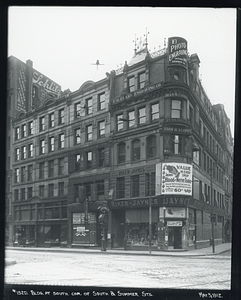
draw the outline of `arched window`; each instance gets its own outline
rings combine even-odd
[[[140,140],[138,139],[134,140],[132,142],[132,161],[135,161],[140,160]]]
[[[156,156],[156,136],[154,135],[150,135],[152,136],[147,137],[146,144],[146,152],[147,152],[146,154],[147,158],[155,158]]]
[[[126,152],[125,147],[125,143],[123,142],[121,143],[119,143],[118,146],[118,164],[126,162],[125,161]]]

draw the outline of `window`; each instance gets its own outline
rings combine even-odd
[[[104,166],[105,154],[105,150],[104,148],[100,148],[99,150],[98,148],[98,165],[99,167]]]
[[[19,127],[16,127],[15,130],[15,140],[19,140],[20,138],[20,131]]]
[[[138,111],[138,120],[139,124],[143,124],[146,123],[146,109],[144,106],[142,109],[141,107]]]
[[[14,201],[18,201],[19,199],[19,190],[17,189],[15,190],[14,191]]]
[[[44,154],[45,152],[45,140],[43,139],[44,140],[40,140],[40,154]]]
[[[116,194],[117,199],[125,198],[125,177],[120,177],[115,180],[117,180],[116,183],[117,191],[116,189],[117,194],[117,196]]]
[[[22,149],[22,159],[26,159],[26,146],[23,146]]]
[[[92,197],[91,196],[91,183],[89,182],[90,183],[86,183],[84,184],[85,190],[85,194],[86,198]]]
[[[23,124],[22,127],[22,138],[26,137],[27,134],[26,129],[26,124]]]
[[[33,194],[33,188],[32,187],[28,187],[28,199],[32,198]]]
[[[83,109],[81,106],[81,103],[79,102],[77,103],[75,103],[75,118],[79,118],[81,115],[81,113]]]
[[[40,130],[41,131],[45,130],[45,117],[43,116],[44,117],[40,117],[39,131]]]
[[[86,153],[87,161],[87,169],[91,168],[92,166],[92,151],[90,151]]]
[[[82,143],[81,142],[81,131],[79,127],[78,129],[75,129],[74,133],[75,132],[74,136],[75,142],[74,140],[75,145]]]
[[[128,113],[128,127],[130,128],[134,126],[135,124],[135,111],[131,111],[129,112]]]
[[[146,196],[150,196],[150,192],[151,190],[151,195],[154,196],[155,194],[155,173],[153,172],[154,173],[149,174],[151,173],[145,174],[145,194]]]
[[[80,154],[76,154],[78,155],[75,155],[75,171],[79,171],[80,169],[80,164],[81,158]]]
[[[60,109],[58,114],[59,118],[59,125],[64,124],[64,108],[62,109]]]
[[[189,105],[189,116],[190,122],[193,126],[194,118],[194,112],[193,108]]]
[[[19,161],[20,157],[20,151],[18,147],[16,150],[15,148],[15,161]]]
[[[59,135],[59,149],[64,149],[64,134],[63,133]]]
[[[28,181],[32,181],[33,179],[33,165],[28,165]]]
[[[141,73],[138,75],[138,87],[139,89],[144,88],[145,84],[146,76],[145,72]]]
[[[28,134],[31,135],[33,134],[33,121],[30,121],[28,124]]]
[[[28,148],[29,158],[31,158],[33,157],[33,144],[31,144],[33,143],[29,144],[29,150]]]
[[[92,125],[88,125],[87,127],[86,125],[86,136],[87,134],[86,139],[88,141],[92,141]]]
[[[58,182],[58,194],[59,196],[63,196],[64,194],[64,182],[60,182],[59,184]]]
[[[55,127],[54,126],[54,112],[50,114],[49,115],[49,128]]]
[[[173,154],[181,154],[181,137],[178,135],[174,135],[173,138]]]
[[[101,93],[103,94],[99,94],[98,97],[98,110],[102,110],[105,109],[105,93]]]
[[[15,171],[15,183],[19,183],[19,168],[16,168]]]
[[[118,147],[118,164],[125,163],[125,158],[126,154],[125,143],[119,143],[117,147]]]
[[[59,165],[59,175],[64,175],[64,158],[62,157],[63,158],[59,158],[59,162],[58,167]]]
[[[21,182],[25,182],[26,180],[26,167],[24,166],[25,167],[21,167]]]
[[[131,78],[130,76],[127,80],[128,84],[128,90],[129,92],[133,92],[135,89],[135,80],[133,75]]]
[[[21,196],[20,200],[25,200],[25,188],[22,188],[21,191],[21,195],[20,198]]]
[[[39,188],[39,196],[43,198],[44,198],[44,185],[40,185]]]
[[[48,195],[49,197],[53,197],[54,195],[54,184],[49,184],[48,187]]]
[[[54,175],[54,160],[50,160],[48,166],[49,167],[48,170],[48,175],[49,177],[53,177]]]
[[[88,98],[90,99],[86,99],[86,113],[87,115],[92,114],[92,98]]]
[[[119,131],[123,129],[123,114],[119,114],[121,115],[117,115],[116,117],[117,131]]]
[[[44,179],[44,162],[40,163],[39,164],[39,177],[40,179]]]
[[[147,154],[146,152],[147,158],[155,158],[156,156],[156,136],[152,135],[153,136],[149,136],[147,139],[146,145],[147,149]]]
[[[53,152],[54,150],[54,137],[50,137],[49,140],[49,152]]]
[[[105,121],[102,121],[98,123],[98,125],[99,129],[98,127],[99,132],[97,133],[99,133],[99,137],[101,137],[105,135]]]
[[[139,175],[133,175],[135,176],[131,176],[131,197],[139,197]]]
[[[97,186],[97,196],[99,199],[99,196],[104,196],[104,180],[98,182],[96,182]]]
[[[152,104],[151,107],[151,119],[152,121],[155,120],[159,119],[159,103],[155,103],[157,104]]]
[[[132,141],[132,161],[135,161],[140,160],[140,140],[137,139],[137,140]]]
[[[181,118],[181,101],[179,100],[172,100],[171,105],[171,118]]]

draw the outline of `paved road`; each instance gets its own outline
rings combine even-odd
[[[93,254],[85,253],[68,253],[42,252],[6,250],[6,258],[16,260],[16,264],[5,267],[5,282],[11,284],[47,285],[84,286],[124,287],[149,288],[196,289],[208,289],[229,290],[231,277],[231,260],[229,252],[218,256],[192,257],[148,256],[108,254],[98,253]]]

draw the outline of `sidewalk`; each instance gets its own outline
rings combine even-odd
[[[215,253],[213,253],[212,245],[206,248],[190,250],[185,251],[181,250],[159,251],[154,250],[149,253],[149,251],[133,251],[121,249],[108,249],[102,252],[100,248],[63,248],[55,247],[49,248],[19,247],[13,247],[7,246],[5,250],[31,251],[46,252],[55,252],[62,253],[66,252],[81,253],[87,253],[104,254],[108,255],[108,254],[131,255],[141,255],[164,256],[173,256],[177,257],[188,256],[209,256],[218,255],[231,249],[231,243],[223,243],[225,244],[215,245]],[[6,266],[9,265],[16,263],[17,262],[6,259],[5,258]]]

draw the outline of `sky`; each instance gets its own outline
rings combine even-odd
[[[25,62],[29,59],[33,61],[33,67],[60,85],[63,91],[69,88],[72,92],[78,89],[85,82],[89,80],[97,81],[106,77],[106,73],[119,68],[130,61],[134,54],[135,38],[143,39],[147,32],[149,52],[154,52],[164,47],[164,39],[168,40],[168,37],[179,36],[187,40],[189,54],[197,53],[201,62],[199,74],[204,88],[212,104],[222,103],[231,122],[231,131],[234,136],[235,71],[236,57],[236,8],[193,8],[129,7],[20,7],[11,6],[8,13],[8,56],[12,55]],[[98,67],[94,64],[98,59],[100,63]]]

